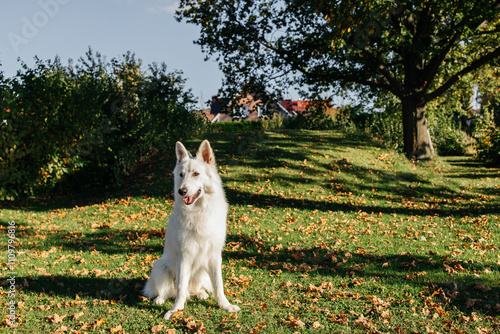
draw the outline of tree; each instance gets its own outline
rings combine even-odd
[[[225,87],[234,88],[248,82],[274,83],[280,85],[291,83],[312,88],[350,88],[363,93],[383,90],[392,94],[401,101],[404,136],[404,150],[409,158],[428,158],[432,155],[425,111],[427,103],[446,92],[462,77],[500,56],[499,0],[430,0],[426,1],[378,0],[327,1],[323,0],[265,0],[249,1],[227,0],[182,0],[176,19],[200,25],[202,36],[196,41],[209,56],[215,56],[226,76]]]

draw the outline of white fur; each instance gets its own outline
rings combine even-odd
[[[184,309],[185,301],[193,294],[202,300],[208,298],[207,292],[213,292],[220,307],[229,312],[236,312],[240,310],[239,306],[230,304],[224,294],[221,268],[222,258],[221,253],[225,243],[226,229],[226,221],[228,208],[221,180],[216,168],[214,155],[209,143],[206,139],[201,144],[194,158],[179,141],[176,145],[177,162],[174,172],[174,207],[173,212],[168,221],[163,256],[154,262],[150,277],[144,288],[143,293],[147,298],[152,299],[158,304],[163,304],[167,298],[176,298],[173,307],[165,314],[164,319],[171,319],[177,311]]]

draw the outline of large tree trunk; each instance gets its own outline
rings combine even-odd
[[[407,157],[412,160],[420,160],[432,158],[434,151],[428,128],[428,125],[425,112],[426,108],[425,102],[420,100],[414,96],[410,96],[402,99],[403,132],[404,140],[404,150]]]

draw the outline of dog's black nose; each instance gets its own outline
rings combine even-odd
[[[188,190],[186,189],[188,188],[183,187],[185,188],[180,188],[178,191],[179,195],[184,196],[186,195]]]

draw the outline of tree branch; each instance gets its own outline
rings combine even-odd
[[[456,32],[449,40],[447,44],[443,47],[439,53],[430,60],[428,66],[424,66],[425,73],[423,77],[423,87],[422,91],[425,92],[429,89],[436,74],[439,68],[449,53],[452,47],[456,44],[460,37],[461,32]]]
[[[365,57],[370,65],[373,69],[381,74],[386,79],[389,84],[387,85],[379,84],[379,87],[388,87],[391,92],[397,96],[402,96],[403,88],[400,82],[396,78],[393,72],[385,65],[383,60],[375,55],[365,48],[362,52]],[[374,81],[373,84],[377,84]]]
[[[500,47],[499,47],[493,51],[474,61],[468,66],[449,78],[443,85],[435,90],[431,93],[425,95],[424,99],[426,103],[441,95],[445,92],[465,75],[475,70],[484,65],[490,61],[500,56]]]

